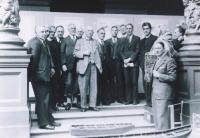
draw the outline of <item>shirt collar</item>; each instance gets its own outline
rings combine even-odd
[[[149,38],[151,35],[150,33],[147,37],[146,35],[145,38]]]
[[[70,36],[73,41],[75,37],[76,40],[76,35],[71,35],[70,33],[69,37]]]
[[[102,44],[102,40],[98,38],[97,41],[101,44]],[[104,41],[104,40],[103,39],[103,41]]]
[[[90,41],[94,38],[88,39],[90,38],[85,37],[85,40]]]
[[[42,41],[46,41],[42,38],[37,36],[36,37]]]
[[[56,41],[59,42],[61,41],[61,39],[57,37],[56,36]]]

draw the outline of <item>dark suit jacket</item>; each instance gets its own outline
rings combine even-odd
[[[181,45],[182,41],[180,41],[177,39],[173,39],[173,41],[172,41],[174,49],[177,51],[182,47],[182,43]]]
[[[108,38],[105,42],[105,51],[107,51],[107,55],[110,60],[111,60],[115,59],[120,60],[120,52],[121,48],[120,41],[121,43],[120,38],[117,38],[117,42],[115,43],[114,44],[111,37],[109,40]]]
[[[102,65],[103,71],[105,66],[106,66],[107,52],[105,42],[103,43],[105,44],[101,44],[99,41],[99,48],[98,48],[100,57],[101,59]]]
[[[111,37],[109,40],[108,38],[105,42],[104,50],[105,52],[105,60],[106,58],[105,62],[108,76],[108,78],[112,78],[114,74],[115,75],[116,74],[116,70],[119,70],[115,68],[118,67],[122,67],[121,63],[122,65],[122,63],[120,55],[121,47],[121,38],[117,38],[117,42],[115,43],[114,44]],[[117,66],[118,65],[120,66]]]
[[[56,72],[60,72],[61,70],[61,62],[60,47],[60,43],[56,42],[58,41],[54,39],[55,40],[49,41],[47,39],[47,43],[49,47],[51,54],[55,69]]]
[[[64,39],[61,44],[61,63],[62,65],[66,65],[68,70],[73,70],[75,67],[75,58],[73,54],[74,49],[76,42],[77,41],[72,40],[70,36],[68,36],[65,38]]]
[[[140,38],[137,36],[133,35],[131,42],[128,41],[130,40],[126,37],[127,38],[122,38],[121,44],[122,46],[121,51],[121,55],[120,53],[122,60],[129,58],[131,58],[131,62],[133,62],[135,66],[138,66],[139,65],[138,61],[139,59],[140,43]]]
[[[39,38],[35,37],[30,40],[29,41],[27,45],[29,54],[32,54],[30,63],[29,64],[29,69],[28,67],[29,74],[29,78],[34,81],[47,82],[49,82],[51,77],[51,69],[53,66],[53,62],[52,64],[51,58],[50,51],[47,45],[40,40]]]
[[[153,45],[157,38],[157,36],[152,35],[148,38],[145,38],[141,39],[140,44],[140,59],[139,57],[140,62],[140,66],[144,72],[144,67],[145,57],[145,53],[150,51]]]

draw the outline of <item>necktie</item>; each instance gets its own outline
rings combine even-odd
[[[74,42],[76,39],[76,37],[74,35],[73,38]]]
[[[129,43],[131,43],[131,36],[127,37],[129,38],[128,41],[129,39]]]
[[[113,43],[116,43],[117,41],[117,39],[115,38],[113,38]]]
[[[101,44],[104,45],[104,41],[102,40],[101,39]]]

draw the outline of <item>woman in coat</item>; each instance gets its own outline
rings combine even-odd
[[[169,129],[170,127],[169,109],[168,107],[171,103],[172,105],[173,97],[173,84],[176,78],[176,63],[174,59],[172,57],[168,43],[162,40],[155,42],[152,51],[157,57],[157,61],[155,63],[152,68],[151,73],[145,76],[146,81],[150,81],[152,88],[152,108],[154,119],[154,121],[156,129],[160,130]]]

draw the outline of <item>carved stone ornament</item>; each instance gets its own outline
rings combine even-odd
[[[0,0],[0,28],[18,28],[20,20],[19,11],[19,4],[18,0]]]
[[[19,4],[18,0],[0,0],[0,50],[3,49],[7,49],[11,48],[11,49],[15,47],[19,48],[23,47],[24,41],[18,36],[19,30],[20,32],[19,25],[20,21],[19,10]]]
[[[187,32],[200,32],[200,0],[182,0],[183,2],[183,4],[185,8],[184,12],[185,22],[187,26]]]

